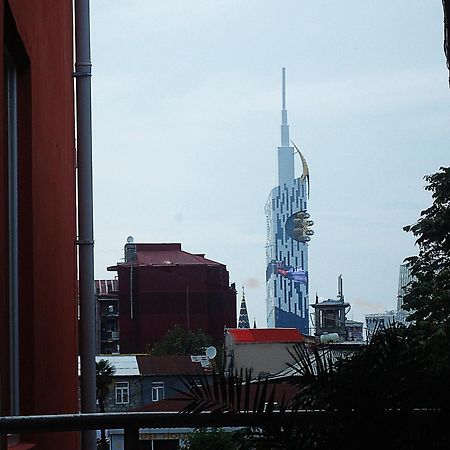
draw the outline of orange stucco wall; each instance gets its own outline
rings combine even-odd
[[[77,357],[76,286],[76,256],[74,243],[76,235],[75,195],[74,105],[72,70],[73,49],[72,0],[9,0],[0,0],[0,35],[4,42],[14,32],[27,53],[19,77],[19,267],[21,405],[21,413],[32,414],[78,412],[77,385]],[[5,141],[5,110],[0,108],[0,252],[0,294],[1,405],[4,413],[8,413],[8,370],[9,366],[8,307],[8,257],[7,152]],[[78,444],[77,436],[69,433],[36,436],[37,449],[76,449]],[[0,95],[1,104],[5,105],[3,71],[3,45],[1,45]]]

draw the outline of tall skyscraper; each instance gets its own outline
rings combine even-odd
[[[269,327],[295,327],[305,334],[309,334],[308,291],[308,242],[313,232],[309,227],[313,224],[307,211],[307,203],[309,195],[309,170],[305,159],[293,142],[289,138],[289,128],[287,120],[286,99],[285,68],[282,68],[282,108],[281,145],[278,149],[278,186],[272,189],[265,208],[267,223],[267,236],[266,255],[267,323]],[[302,175],[296,179],[294,157],[296,152],[299,156],[302,164]]]
[[[414,280],[411,274],[410,267],[406,264],[400,264],[399,275],[398,292],[397,299],[397,310],[403,310],[403,300],[408,291],[410,283]]]

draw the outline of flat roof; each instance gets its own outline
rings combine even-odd
[[[295,328],[269,328],[249,329],[231,328],[226,330],[236,343],[277,343],[275,342],[284,343],[296,343],[304,341],[304,336]]]

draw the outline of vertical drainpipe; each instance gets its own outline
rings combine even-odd
[[[96,412],[96,383],[95,360],[95,310],[93,228],[93,190],[92,167],[92,131],[91,108],[91,70],[89,0],[74,0],[75,14],[75,42],[76,54],[75,62],[76,94],[77,152],[78,210],[79,279],[80,323],[81,402],[81,413],[87,413]],[[82,432],[82,450],[96,450],[96,434],[95,430]]]

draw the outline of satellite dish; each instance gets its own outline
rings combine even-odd
[[[217,353],[217,351],[215,347],[213,346],[211,346],[206,349],[206,356],[210,359],[214,359],[216,357]]]
[[[131,235],[127,237],[127,243],[133,243],[134,241],[133,235],[132,237]]]

